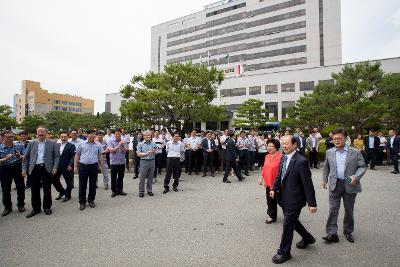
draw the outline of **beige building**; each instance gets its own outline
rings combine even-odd
[[[46,90],[42,89],[39,82],[24,80],[22,82],[21,94],[16,94],[14,97],[14,106],[15,116],[18,123],[22,122],[23,118],[28,115],[37,115],[42,116],[51,111],[67,111],[80,114],[87,113],[93,114],[94,110],[94,100],[87,99],[77,96],[55,93],[50,93]]]

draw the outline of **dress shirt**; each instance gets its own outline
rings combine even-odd
[[[44,164],[45,150],[45,146],[46,140],[42,142],[40,141],[38,141],[38,153],[37,157],[36,164]]]
[[[383,137],[379,137],[380,141],[380,145],[378,146],[385,147],[386,146],[386,142],[387,142],[386,138],[382,136]]]
[[[154,150],[152,149],[157,149],[157,145],[153,142],[151,140],[149,141],[143,141],[138,144],[137,149],[137,153],[146,153],[149,151]],[[143,160],[154,160],[155,158],[155,154],[151,154],[143,157],[139,157]]]
[[[120,148],[119,148],[113,153],[111,153],[109,154],[110,158],[110,165],[123,165],[126,163],[125,154],[126,152]],[[112,139],[108,141],[107,146],[109,148],[114,148],[118,146],[121,140]],[[128,144],[126,143],[125,142],[124,148],[126,149],[128,148]]]
[[[165,139],[160,135],[158,138],[154,137],[153,136],[152,140],[157,146],[156,154],[161,154],[165,143]]]
[[[256,137],[255,137],[251,135],[248,138],[250,144],[249,151],[253,151],[252,152],[256,151]]]
[[[265,145],[265,140],[263,140],[259,138],[257,141],[258,151],[258,153],[265,153],[267,152],[266,143]]]
[[[349,148],[346,144],[345,147],[343,149],[339,149],[335,148],[336,164],[336,171],[337,179],[341,180],[345,180],[346,179],[345,174],[345,162]]]
[[[76,151],[77,149],[80,145],[83,141],[84,142],[82,139],[78,138],[76,140],[72,140],[72,138],[71,138],[67,141],[71,143],[75,146]]]
[[[299,138],[299,143],[301,144],[299,144],[301,149],[302,147],[303,149],[303,140],[302,136],[297,137]]]
[[[191,150],[197,150],[199,146],[201,143],[200,138],[196,137],[192,137],[188,138],[188,143],[190,147]]]
[[[223,134],[220,138],[221,144],[223,141],[224,144],[222,144],[222,149],[226,149],[226,145],[225,145],[226,140],[228,137],[228,136],[224,134],[224,136]]]
[[[291,153],[286,155],[286,172],[288,169],[288,167],[290,163],[290,161],[293,156],[296,152],[296,150]]]
[[[14,164],[19,163],[21,162],[21,158],[16,157],[15,153],[18,152],[22,155],[23,155],[25,150],[23,146],[17,143],[18,144],[14,144],[10,147],[9,147],[4,144],[0,144],[0,159],[5,158],[7,155],[12,154],[13,156],[8,160],[2,163],[2,165],[10,165]]]
[[[374,142],[375,138],[373,137],[369,137],[369,148],[372,149],[374,148]]]
[[[168,142],[166,147],[167,155],[168,158],[181,158],[181,152],[185,151],[184,150],[183,142],[179,141],[175,143],[172,140]]]
[[[111,135],[106,135],[104,136],[104,140],[106,143],[113,139],[114,138],[114,134],[109,134]]]
[[[61,143],[60,146],[60,156],[62,154],[64,149],[66,145],[66,143]]]
[[[246,138],[243,138],[239,137],[237,141],[238,149],[241,150],[249,150],[250,144],[250,143],[249,139],[245,137]]]
[[[316,146],[316,138],[315,137],[311,137],[312,143],[312,148],[315,148]]]
[[[98,163],[100,154],[104,152],[102,145],[100,143],[96,142],[89,143],[88,141],[83,141],[76,150],[76,154],[80,155],[80,158],[79,163],[87,165],[92,164]]]
[[[390,148],[393,148],[393,144],[395,137],[395,136],[391,137],[390,138]]]

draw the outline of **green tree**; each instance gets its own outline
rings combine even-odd
[[[263,102],[259,100],[255,99],[249,99],[239,106],[236,116],[234,120],[233,126],[239,128],[249,128],[254,129],[258,128],[268,122],[268,116],[264,115],[267,113],[267,109],[263,108]]]
[[[301,97],[294,108],[290,109],[288,115],[296,120],[303,126],[317,126],[321,128],[330,124],[337,124],[349,130],[353,129],[355,134],[379,121],[386,108],[385,102],[380,98],[381,92],[379,85],[382,81],[383,77],[383,73],[380,63],[360,63],[353,66],[348,64],[344,66],[341,72],[331,75],[335,83],[321,83],[317,85],[313,93]]]
[[[196,67],[191,63],[185,64],[173,64],[165,66],[164,72],[160,73],[149,72],[144,75],[138,75],[133,77],[129,84],[122,87],[121,92],[122,96],[126,99],[120,108],[122,117],[126,118],[130,125],[144,126],[159,125],[181,129],[182,122],[189,121],[201,121],[222,120],[226,117],[222,109],[210,104],[216,94],[216,89],[221,83],[224,77],[223,72],[218,70],[214,67],[208,68],[204,66]]]
[[[380,100],[386,104],[386,109],[384,115],[382,119],[385,124],[390,128],[394,128],[395,129],[399,127],[400,123],[400,74],[385,74],[379,87],[383,90],[381,90]]]
[[[36,115],[28,115],[30,116],[25,116],[20,126],[21,126],[22,130],[23,128],[26,132],[31,133],[36,133],[36,131],[37,127],[41,126],[45,126],[45,122],[44,118]]]
[[[73,114],[75,115],[75,119],[72,121],[71,126],[72,130],[73,128],[94,129],[103,129],[103,126],[101,121],[100,118],[92,114],[87,113],[85,114]]]
[[[99,118],[102,125],[102,128],[113,128],[121,126],[121,119],[118,115],[111,113],[107,112],[103,112],[103,113],[97,115],[98,119]]]
[[[15,119],[10,117],[10,116],[12,113],[12,109],[10,106],[6,105],[0,105],[0,129],[4,129],[9,128],[17,126],[15,125],[17,124]]]
[[[50,131],[70,130],[71,128],[72,123],[78,115],[70,112],[64,111],[50,111],[52,112],[48,112],[45,116],[45,121],[46,125]]]

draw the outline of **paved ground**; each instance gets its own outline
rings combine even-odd
[[[141,199],[137,196],[138,180],[131,179],[132,174],[128,174],[125,183],[126,197],[110,198],[110,191],[104,191],[101,186],[98,191],[96,208],[79,211],[76,188],[71,202],[64,203],[53,201],[53,215],[47,216],[43,213],[28,220],[16,211],[0,220],[0,266],[206,266],[272,266],[271,260],[279,243],[282,229],[282,213],[280,212],[278,222],[272,225],[265,225],[266,212],[265,191],[256,183],[260,172],[254,172],[243,184],[232,178],[233,184],[222,184],[220,174],[216,178],[183,175],[179,193],[171,192],[163,196],[161,183],[157,183],[154,187],[155,196]],[[317,214],[312,215],[304,209],[301,220],[317,239],[317,243],[305,251],[292,248],[293,259],[286,264],[290,266],[400,266],[400,229],[399,225],[400,201],[400,175],[390,174],[388,167],[378,167],[376,171],[368,171],[363,180],[364,192],[357,197],[355,217],[356,219],[355,244],[349,244],[341,234],[340,243],[331,245],[323,244],[321,238],[324,234],[324,227],[327,215],[327,192],[319,188],[321,170],[314,170],[313,174],[319,208]],[[30,193],[27,193],[27,207],[30,208]],[[295,234],[294,242],[299,241],[299,236]],[[12,191],[15,204],[16,191]],[[57,194],[53,190],[53,199]]]

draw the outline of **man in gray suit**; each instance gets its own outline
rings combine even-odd
[[[46,215],[52,214],[51,208],[52,202],[51,194],[52,176],[56,175],[59,159],[59,148],[56,142],[47,139],[47,129],[44,127],[37,127],[37,139],[30,142],[28,146],[23,160],[22,175],[25,177],[27,173],[31,176],[32,181],[31,192],[32,212],[25,217],[30,218],[41,212],[41,203],[40,188],[43,187],[43,208]]]
[[[345,210],[343,232],[346,238],[349,242],[353,243],[354,239],[352,233],[354,230],[354,222],[353,213],[355,201],[357,193],[361,192],[361,187],[360,180],[367,170],[364,159],[360,151],[352,148],[345,144],[347,136],[347,132],[342,129],[338,129],[333,132],[333,142],[335,146],[327,151],[326,159],[323,174],[323,180],[322,185],[325,190],[329,186],[329,214],[326,226],[326,230],[327,236],[322,238],[328,243],[340,241],[337,234],[338,227],[337,223],[340,206],[341,198],[343,198],[344,208]]]

